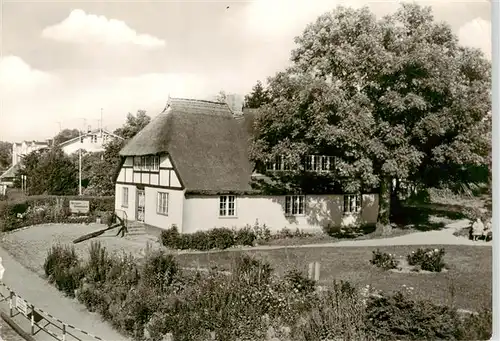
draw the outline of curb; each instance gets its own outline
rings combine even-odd
[[[0,311],[0,315],[3,320],[19,335],[24,339],[27,341],[36,341],[33,337],[26,332],[11,318],[5,313],[2,311]]]

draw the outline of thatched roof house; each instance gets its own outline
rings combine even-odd
[[[254,167],[249,158],[249,148],[256,111],[247,109],[237,110],[227,104],[200,100],[172,98],[162,112],[124,146],[120,153],[122,161],[116,181],[116,210],[125,212],[129,220],[137,220],[158,228],[167,228],[174,224],[183,232],[190,232],[217,227],[226,227],[252,225],[257,221],[279,230],[290,224],[292,228],[317,229],[333,221],[340,223],[360,220],[376,221],[377,211],[370,209],[377,201],[370,195],[363,205],[360,196],[350,195],[346,200],[339,195],[298,195],[293,193],[273,196],[263,194],[253,189],[251,185]],[[354,218],[344,214],[345,210],[354,213]],[[368,207],[367,213],[362,213],[361,205]]]

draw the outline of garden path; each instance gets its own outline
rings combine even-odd
[[[326,243],[295,245],[263,245],[251,247],[237,247],[224,250],[201,251],[183,250],[178,252],[178,254],[212,253],[216,252],[235,251],[273,250],[280,249],[307,248],[342,247],[372,247],[402,245],[465,245],[488,246],[492,246],[492,242],[478,241],[473,241],[466,238],[453,235],[454,232],[470,225],[470,221],[466,219],[461,219],[447,225],[443,229],[423,232],[416,232],[399,236],[375,239],[355,240],[346,240]]]
[[[88,312],[84,305],[80,304],[76,300],[65,297],[53,286],[33,272],[26,268],[18,262],[6,251],[0,247],[0,255],[5,270],[3,281],[6,285],[16,291],[16,293],[35,306],[62,320],[67,323],[75,326],[101,338],[106,341],[129,340],[116,331],[107,323],[102,321],[98,314]],[[30,329],[28,320],[16,315],[15,320],[24,330],[29,332]],[[56,340],[41,330],[35,337],[36,340],[45,341],[51,341]],[[75,334],[82,340],[96,340],[88,336],[77,332]],[[7,302],[2,302],[0,308],[8,314],[8,306]],[[2,294],[6,293],[5,287],[1,289]],[[68,341],[73,340],[69,336]],[[61,332],[59,332],[59,337],[61,337]]]

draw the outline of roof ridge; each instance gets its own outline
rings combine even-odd
[[[227,104],[227,103],[207,100],[188,98],[175,97],[171,97],[170,100],[180,100],[196,102],[208,103],[221,105],[222,106],[226,106]]]

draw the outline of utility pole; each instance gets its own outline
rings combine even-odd
[[[79,194],[81,197],[82,193],[82,131],[80,128],[79,133],[80,146],[79,151]],[[86,121],[85,117],[84,119],[83,117],[83,129],[85,129]]]
[[[103,108],[101,108],[100,124],[100,132],[102,138],[103,132]]]

